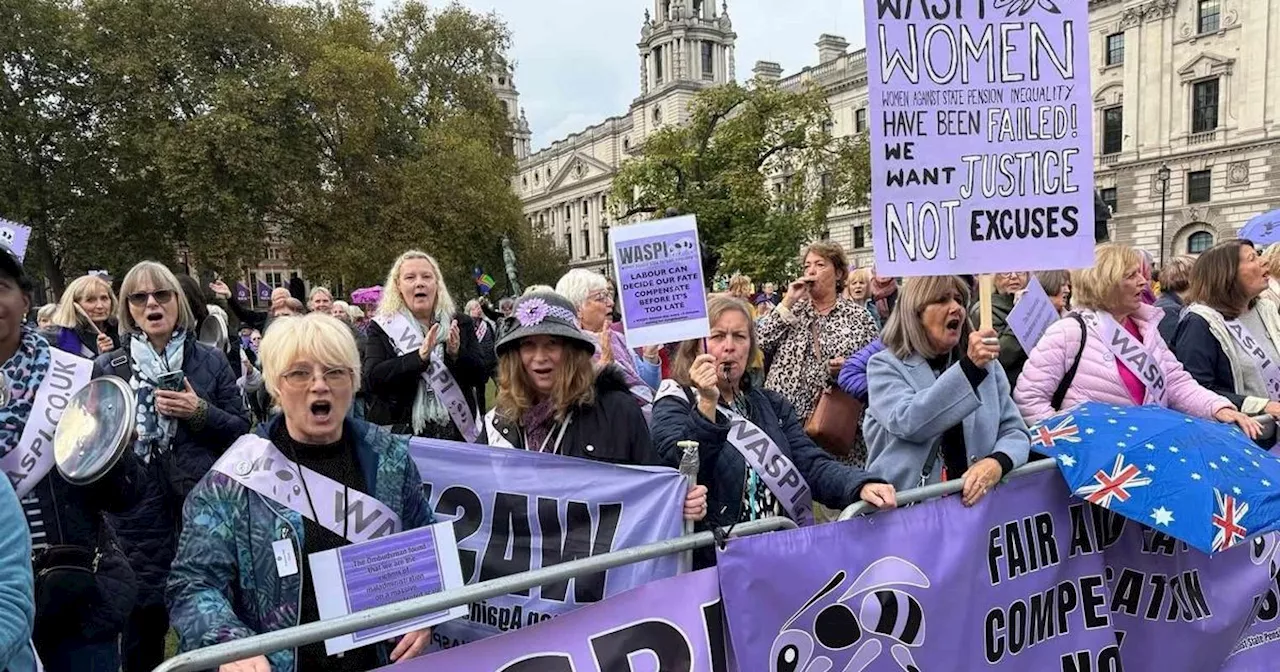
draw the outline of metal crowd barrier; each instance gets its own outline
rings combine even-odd
[[[514,592],[599,572],[621,566],[711,546],[716,542],[714,534],[708,531],[621,550],[521,573],[360,612],[339,618],[311,623],[216,645],[181,654],[160,665],[152,672],[194,672],[214,669],[223,664],[300,646],[441,611]],[[739,524],[731,528],[730,537],[742,537],[795,528],[796,524],[786,517],[772,517]]]
[[[897,506],[913,504],[939,497],[959,493],[963,490],[963,479],[957,479],[949,481],[897,492]],[[1056,468],[1056,462],[1051,459],[1036,460],[1013,470],[1006,476],[1005,480],[1036,474]],[[878,511],[874,506],[860,501],[846,508],[840,513],[838,520],[843,521]],[[1263,431],[1258,441],[1269,441],[1276,438],[1277,420],[1268,414],[1253,417],[1262,427]]]

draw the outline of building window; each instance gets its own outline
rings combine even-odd
[[[1196,82],[1193,87],[1192,133],[1203,133],[1216,130],[1218,126],[1219,78]]]
[[[1220,26],[1220,0],[1199,0],[1198,5],[1198,14],[1197,18],[1198,32],[1201,34],[1218,31]]]
[[[522,178],[522,188],[526,190],[528,189],[528,180],[527,176]]]
[[[653,59],[655,79],[655,83],[659,85],[663,83],[664,79],[662,51],[662,47],[655,47],[653,50]]]
[[[1209,232],[1203,231],[1198,231],[1189,236],[1187,244],[1187,254],[1199,254],[1205,252],[1213,246],[1213,236]]]
[[[1118,212],[1117,203],[1117,189],[1113,187],[1111,188],[1105,188],[1100,190],[1100,195],[1101,199],[1108,207],[1113,214]]]
[[[589,216],[589,204],[588,200],[584,198],[582,205],[582,214],[585,221]]]
[[[709,41],[701,41],[701,53],[702,75],[704,80],[714,80],[714,44]]]
[[[1123,106],[1116,106],[1103,110],[1103,154],[1115,154],[1122,151],[1123,139]]]
[[[583,228],[581,232],[582,233],[583,249],[583,257],[588,259],[591,255],[591,249],[589,231],[587,228]]]
[[[609,228],[606,226],[601,229],[602,237],[602,248],[603,254],[608,255],[609,253]]]
[[[660,125],[662,122],[662,111],[660,106],[655,106],[653,113],[653,120],[655,125]]]
[[[866,132],[867,128],[867,112],[866,108],[860,108],[855,111],[855,131],[860,134]]]
[[[1123,64],[1124,60],[1125,50],[1124,33],[1117,33],[1106,36],[1106,65],[1111,66]]]
[[[572,206],[569,204],[565,204],[565,222],[568,223],[572,220]]]
[[[866,244],[865,227],[860,225],[853,227],[853,247],[856,249],[864,248]]]
[[[1187,203],[1192,204],[1209,202],[1211,199],[1211,170],[1201,170],[1187,173]]]
[[[570,258],[574,257],[573,256],[573,240],[571,231],[566,231],[564,234],[564,240],[565,248]]]

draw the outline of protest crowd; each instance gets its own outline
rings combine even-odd
[[[437,522],[407,442],[422,437],[622,465],[679,468],[685,440],[698,442],[698,479],[683,501],[683,518],[706,530],[782,515],[802,525],[822,524],[856,501],[891,510],[903,490],[958,479],[966,508],[981,502],[1014,469],[1035,458],[1028,426],[1077,404],[1157,405],[1261,435],[1256,416],[1280,417],[1280,398],[1257,358],[1280,359],[1280,313],[1274,247],[1263,253],[1247,240],[1229,240],[1199,256],[1172,258],[1158,279],[1147,254],[1122,244],[1100,244],[1092,269],[996,275],[991,328],[979,328],[976,280],[967,276],[892,278],[851,266],[837,243],[815,242],[801,253],[801,277],[776,284],[734,275],[706,294],[707,338],[635,348],[628,344],[613,279],[581,269],[493,304],[486,295],[460,305],[431,254],[412,250],[398,256],[375,300],[347,303],[320,286],[303,298],[277,287],[263,312],[243,304],[221,280],[205,286],[153,262],[139,262],[119,280],[89,275],[72,282],[56,306],[31,306],[32,282],[13,253],[0,254],[0,347],[13,398],[3,409],[5,441],[18,441],[70,356],[92,361],[92,375],[122,378],[137,401],[129,449],[106,477],[80,486],[53,470],[19,500],[5,484],[0,526],[0,669],[28,670],[38,655],[45,669],[146,672],[161,664],[171,627],[183,652],[319,620],[315,578],[302,558],[350,544],[360,536],[320,523],[311,511],[332,492],[363,493],[410,530]],[[223,672],[366,670],[424,655],[432,636],[424,629],[332,658],[320,642],[223,665]],[[301,503],[286,505],[234,470],[236,455],[293,462],[304,475]],[[1009,315],[1035,285],[1050,299],[1058,318],[1029,350],[1017,339]],[[750,461],[742,428],[764,437],[763,451],[800,477],[790,482]],[[1132,347],[1146,354],[1141,368],[1122,355]],[[699,552],[694,567],[713,566],[715,554]],[[1230,332],[1238,324],[1251,338],[1252,350]]]

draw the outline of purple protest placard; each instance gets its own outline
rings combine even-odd
[[[942,275],[1084,267],[1093,265],[1093,112],[1090,87],[1088,2],[1059,0],[985,0],[927,3],[916,0],[866,0],[872,175],[872,223],[877,272],[889,276]]]
[[[32,229],[24,225],[0,218],[0,244],[10,249],[19,260],[24,259]]]
[[[683,216],[674,218],[635,224],[613,229],[610,252],[616,269],[622,314],[629,345],[633,347],[669,343],[706,337],[709,333],[700,247],[695,217]]]
[[[266,283],[262,281],[258,281],[257,286],[257,297],[260,302],[269,303],[271,298],[272,288]]]
[[[237,282],[235,286],[235,295],[238,302],[243,303],[248,303],[251,298],[251,294],[249,288],[245,285],[243,283]]]
[[[321,619],[329,619],[464,586],[453,526],[449,523],[441,523],[311,555],[308,559],[313,573],[318,608]],[[326,640],[326,653],[332,655],[466,616],[467,606],[459,606],[445,611],[423,615],[412,619]]]
[[[650,583],[599,603],[525,629],[384,668],[398,672],[438,672],[443,670],[509,672],[612,672],[616,670],[678,670],[684,672],[726,672],[720,597],[714,568]]]
[[[1057,310],[1037,279],[1033,276],[1023,294],[1007,317],[1008,324],[1025,352],[1031,352],[1049,326],[1060,318]]]
[[[1070,496],[1059,474],[1046,473],[1008,481],[970,509],[953,496],[869,518],[731,541],[720,557],[721,588],[736,658],[744,670],[816,669],[884,671],[945,669],[1074,672],[1121,669],[1196,672],[1219,669],[1240,640],[1261,597],[1273,583],[1273,568],[1254,559],[1246,548],[1235,548],[1211,558],[1164,535]],[[1240,665],[1233,671],[1272,669]]]

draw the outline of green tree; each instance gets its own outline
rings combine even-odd
[[[870,185],[868,146],[863,136],[834,137],[831,132],[832,115],[824,93],[815,86],[795,91],[756,81],[746,87],[732,84],[705,90],[693,100],[689,124],[664,128],[646,139],[640,157],[623,165],[612,187],[615,215],[625,218],[674,210],[697,215],[701,241],[718,258],[721,271],[740,271],[759,277],[784,277],[793,252],[824,230],[829,213],[835,208],[856,208],[865,204]]]

